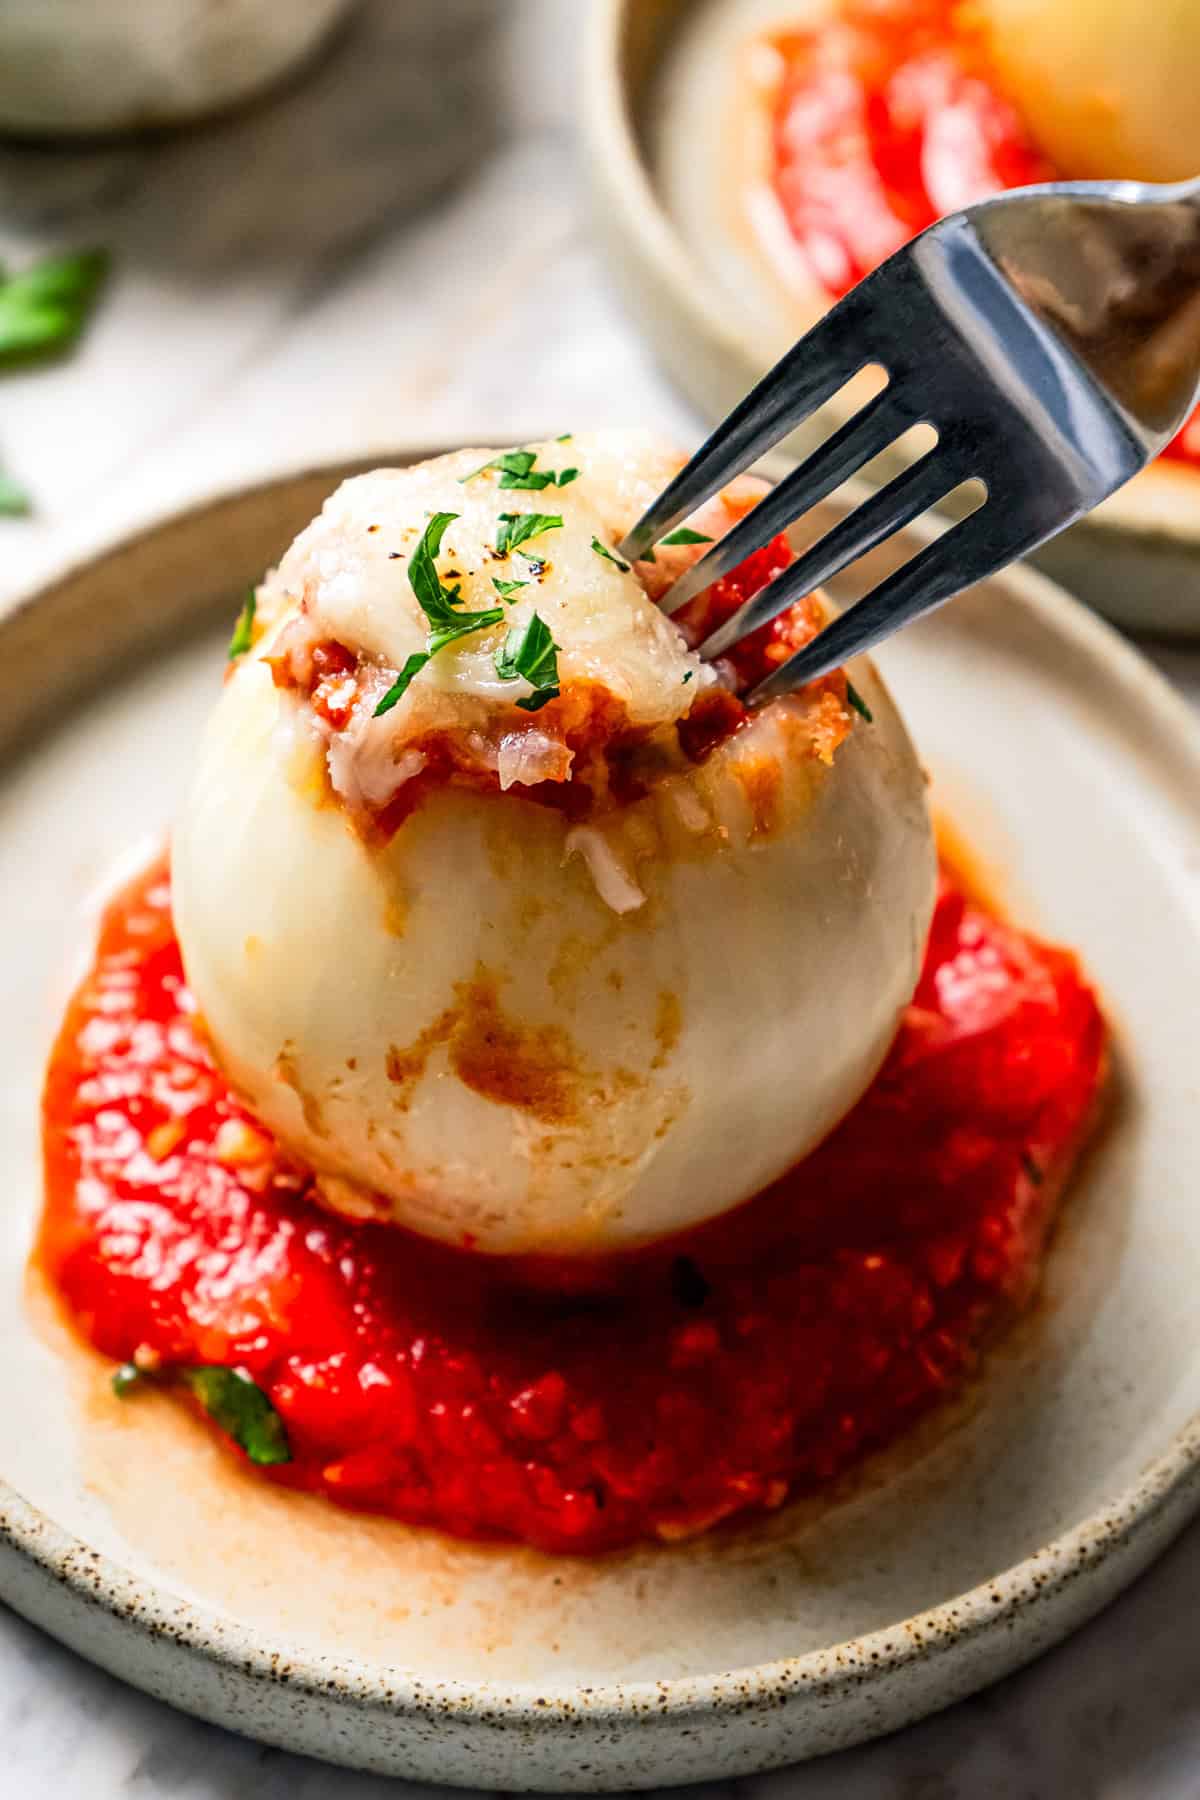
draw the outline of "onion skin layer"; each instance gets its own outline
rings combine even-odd
[[[685,777],[687,805],[667,780],[619,813],[615,842],[646,903],[621,915],[605,904],[560,812],[521,797],[448,788],[431,791],[386,846],[368,844],[323,787],[320,748],[285,728],[300,703],[278,690],[256,655],[239,665],[216,708],[173,848],[176,917],[188,976],[220,1063],[247,1104],[299,1157],[327,1175],[323,1198],[346,1211],[368,1210],[439,1240],[495,1253],[593,1254],[652,1241],[736,1206],[806,1154],[857,1100],[881,1062],[915,984],[931,911],[936,868],[922,775],[898,712],[867,664],[853,672],[875,722],[858,721],[830,764],[818,760],[788,701],[774,704]]]

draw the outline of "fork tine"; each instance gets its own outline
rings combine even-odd
[[[634,562],[675,525],[739,474],[836,393],[854,374],[874,360],[858,290],[852,290],[788,351],[716,429],[621,542],[619,553]]]
[[[993,537],[984,556],[972,556],[963,551],[962,534],[978,522],[978,512],[960,520],[823,629],[812,641],[756,686],[747,698],[749,704],[759,704],[789,692],[868,651],[892,633],[984,579],[1044,541],[1044,533],[1034,530],[1002,540]]]
[[[727,573],[832,492],[916,421],[901,417],[889,389],[885,388],[802,462],[675,582],[659,606],[666,614],[673,615],[693,597]]]
[[[963,478],[949,458],[934,448],[863,502],[762,590],[751,598],[699,647],[699,654],[708,661],[720,655],[746,636],[773,620],[790,606],[944,498]]]

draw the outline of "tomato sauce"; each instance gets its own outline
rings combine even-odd
[[[510,746],[525,733],[560,747],[562,754],[555,775],[522,786],[523,797],[581,820],[591,816],[599,794],[605,806],[623,806],[641,797],[661,774],[661,743],[647,750],[647,730],[630,726],[625,704],[595,681],[565,681],[559,695],[531,716],[514,708],[496,713],[496,735]],[[499,792],[497,744],[478,726],[470,731],[443,729],[405,737],[404,749],[420,753],[424,766],[384,805],[359,807],[356,822],[367,838],[387,842],[432,790],[449,784]],[[302,694],[323,726],[335,734],[348,728],[364,698],[360,658],[337,640],[312,641],[302,615],[284,632],[268,662],[277,688]],[[797,559],[786,534],[781,531],[683,607],[675,619],[689,645],[697,646]],[[732,647],[722,660],[741,691],[752,689],[813,639],[826,621],[824,608],[815,595],[805,595]],[[701,761],[750,719],[750,711],[728,686],[700,696],[676,727],[679,747],[690,761]],[[814,755],[827,762],[848,733],[853,719],[844,672],[836,668],[802,688]],[[732,522],[748,509],[726,505]],[[660,589],[655,579],[653,598],[666,591],[670,576]],[[642,576],[655,565],[641,564]]]
[[[67,1011],[43,1095],[46,1201],[39,1256],[80,1334],[106,1356],[150,1370],[196,1409],[207,1379],[172,1380],[197,1366],[243,1370],[275,1409],[290,1459],[262,1468],[264,1477],[322,1493],[337,1503],[466,1536],[515,1538],[550,1551],[596,1552],[647,1537],[681,1538],[823,1483],[959,1385],[989,1335],[1030,1294],[1059,1194],[1095,1110],[1104,1064],[1103,1020],[1074,958],[996,920],[943,877],[922,978],[882,1074],[845,1122],[803,1165],[735,1213],[654,1249],[599,1264],[511,1265],[328,1213],[312,1201],[308,1179],[246,1114],[213,1063],[183,977],[164,863],[116,897],[104,917],[94,964]]]
[[[1056,178],[1056,170],[1037,152],[1018,113],[994,86],[968,7],[959,0],[841,0],[834,17],[813,28],[792,30],[772,40],[782,67],[770,119],[774,188],[788,225],[817,283],[838,298],[911,237],[946,214],[1007,189]],[[1200,412],[1165,450],[1164,455],[1200,466]]]

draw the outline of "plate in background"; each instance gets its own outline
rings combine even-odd
[[[948,806],[1019,919],[1081,948],[1115,1019],[1122,1069],[1117,1114],[1078,1182],[1050,1260],[1043,1301],[995,1355],[977,1392],[838,1490],[743,1531],[589,1561],[473,1544],[338,1512],[319,1499],[256,1481],[162,1395],[125,1408],[109,1394],[106,1364],[70,1341],[25,1267],[39,1202],[37,1096],[46,1051],[87,941],[93,897],[122,859],[159,842],[175,807],[200,723],[217,691],[235,596],[273,560],[346,469],[333,466],[232,495],[178,516],[74,570],[0,617],[0,887],[5,903],[0,1078],[6,1205],[0,1225],[0,1475],[0,1596],[102,1666],[178,1706],[265,1741],[363,1768],[476,1787],[605,1789],[731,1777],[849,1745],[930,1712],[1025,1662],[1096,1612],[1167,1543],[1200,1501],[1200,1345],[1194,1323],[1200,1272],[1200,1131],[1192,1023],[1200,1011],[1200,727],[1162,681],[1111,632],[1034,575],[1007,573],[901,636],[882,660]]]
[[[829,0],[595,0],[585,61],[584,120],[597,212],[611,270],[664,368],[710,423],[719,421],[829,304],[818,289],[789,291],[744,225],[731,165],[742,159],[745,136],[728,102],[750,44],[770,28],[822,16]],[[1037,564],[1117,622],[1132,630],[1177,635],[1200,635],[1200,469],[1161,460],[1085,520],[1037,553]],[[776,477],[848,414],[837,397],[763,466]],[[894,473],[899,464],[880,458],[875,473]]]

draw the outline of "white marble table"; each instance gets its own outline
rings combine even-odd
[[[296,463],[388,443],[515,439],[542,430],[635,420],[694,435],[697,422],[662,383],[609,292],[589,227],[572,120],[579,0],[372,0],[329,58],[291,92],[241,119],[172,141],[77,153],[0,148],[0,260],[92,241],[111,245],[117,266],[106,305],[82,351],[69,365],[0,382],[0,460],[37,494],[36,518],[0,522],[0,597],[15,592],[67,558],[201,491]],[[795,1794],[810,1800],[1079,1800],[1189,1800],[1200,1793],[1200,1525],[1122,1601],[1063,1649],[976,1700],[881,1744],[739,1787],[756,1800]],[[0,1796],[23,1800],[381,1800],[398,1786],[272,1752],[186,1719],[119,1685],[0,1610]],[[1174,649],[1157,658],[1200,704],[1200,651]]]

